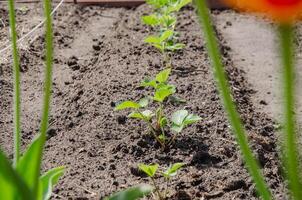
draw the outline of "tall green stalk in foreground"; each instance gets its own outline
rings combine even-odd
[[[15,147],[14,163],[13,167],[1,149],[0,150],[0,186],[1,190],[0,195],[0,199],[11,200],[45,200],[51,198],[52,189],[64,172],[64,167],[59,167],[52,169],[41,175],[41,165],[44,146],[46,139],[46,134],[48,127],[48,120],[50,104],[52,80],[52,70],[53,48],[51,9],[50,0],[44,0],[44,8],[46,19],[46,64],[44,88],[44,95],[41,122],[40,133],[29,146],[22,156],[20,152],[20,143],[21,139],[20,134],[20,86],[19,63],[17,49],[17,38],[15,26],[14,0],[9,1],[10,20],[14,65],[14,78],[15,84],[14,103],[15,113],[14,117],[15,125],[15,135],[14,133]]]
[[[293,199],[298,200],[302,199],[302,189],[300,179],[300,175],[301,171],[299,169],[298,153],[297,144],[298,139],[296,133],[296,118],[294,113],[295,109],[295,80],[294,53],[293,40],[294,36],[293,29],[292,25],[283,24],[279,26],[280,46],[280,51],[282,59],[283,71],[284,95],[284,138],[282,138],[284,141],[282,148],[283,152],[282,153],[283,158],[282,158],[285,169],[286,176],[289,182],[289,188],[291,192]]]
[[[269,190],[262,174],[258,163],[254,156],[250,147],[248,143],[248,140],[238,112],[232,98],[231,93],[230,86],[227,80],[220,53],[217,40],[211,23],[210,14],[206,4],[206,0],[196,0],[195,2],[197,9],[197,11],[207,45],[208,52],[212,63],[214,74],[224,107],[231,125],[237,141],[244,159],[246,166],[256,185],[257,190],[259,194],[263,200],[271,200],[272,198],[271,192]]]
[[[13,66],[14,82],[14,165],[17,165],[18,162],[20,157],[20,151],[21,131],[21,124],[20,97],[20,74],[19,59],[17,45],[17,35],[16,30],[15,13],[14,2],[13,0],[9,0],[9,14],[10,26],[12,45]]]

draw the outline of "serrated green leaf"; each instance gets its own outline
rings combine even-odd
[[[163,70],[157,74],[155,80],[159,82],[159,83],[163,83],[167,82],[168,79],[171,72],[171,68],[169,68],[164,70]]]
[[[139,103],[140,107],[144,107],[148,106],[149,102],[149,98],[147,97],[143,98],[139,101]]]
[[[142,19],[143,23],[147,25],[154,26],[159,24],[160,22],[157,16],[153,14],[154,15],[143,16]]]
[[[173,35],[174,31],[172,30],[167,30],[165,31],[161,34],[161,35],[159,39],[160,39],[160,42],[158,43],[161,43],[166,40],[168,39]]]
[[[198,115],[190,114],[189,114],[184,121],[184,125],[189,125],[201,120],[201,119]]]
[[[138,185],[140,186],[136,186],[114,194],[108,198],[105,198],[105,200],[136,200],[141,198],[149,194],[153,191],[153,188],[151,186],[147,185]]]
[[[147,174],[149,177],[154,177],[154,175],[155,175],[157,171],[159,166],[158,164],[148,165],[143,164],[139,164],[138,166],[140,170]]]
[[[115,107],[115,111],[122,110],[130,108],[137,109],[141,107],[140,104],[137,103],[132,101],[125,101],[121,103]]]
[[[59,179],[63,174],[65,170],[65,168],[63,167],[58,167],[50,170],[40,177],[39,182],[39,192],[38,199],[41,200],[46,200],[50,199],[52,192],[53,186],[56,185]]]
[[[163,172],[164,177],[169,178],[178,174],[176,173],[186,164],[184,163],[176,163],[174,164],[168,168],[165,172]]]
[[[22,200],[33,199],[33,197],[31,191],[22,178],[12,166],[11,164],[4,154],[0,148],[0,188],[1,190],[0,195],[0,199],[18,199]]]
[[[161,89],[157,89],[155,93],[153,98],[155,101],[162,102],[169,96],[174,93],[173,92],[171,89],[167,88],[159,88]]]
[[[174,124],[178,126],[182,126],[184,121],[188,115],[189,114],[187,110],[179,110],[175,112],[172,115],[171,120]]]

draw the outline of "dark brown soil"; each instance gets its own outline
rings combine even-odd
[[[131,99],[136,100],[144,96],[144,91],[137,87],[144,76],[154,76],[161,68],[161,58],[157,51],[143,43],[143,38],[153,31],[141,24],[139,16],[149,11],[146,5],[133,9],[63,6],[55,16],[55,60],[52,110],[50,120],[49,134],[44,157],[44,170],[63,164],[67,167],[67,171],[54,191],[53,199],[96,199],[139,183],[147,183],[148,179],[137,173],[137,163],[159,163],[163,168],[174,162],[184,162],[188,164],[171,183],[169,199],[219,199],[223,200],[240,199],[257,199],[254,186],[245,169],[219,99],[215,86],[200,29],[193,9],[188,8],[180,13],[177,28],[181,36],[180,40],[186,44],[186,48],[173,56],[174,64],[171,82],[177,86],[177,94],[188,101],[185,105],[174,106],[167,103],[168,112],[185,107],[203,118],[199,123],[188,128],[178,137],[174,146],[164,152],[159,149],[152,139],[148,138],[145,124],[126,118],[127,112],[114,112],[113,108],[119,101]],[[264,113],[256,112],[250,100],[254,92],[245,80],[245,73],[232,65],[232,60],[228,54],[228,47],[224,45],[223,35],[219,34],[230,81],[253,148],[258,157],[268,182],[278,199],[284,199],[284,189],[277,160],[276,145],[273,120]],[[28,143],[38,131],[41,107],[43,72],[43,34],[39,32],[34,41],[21,50],[22,94],[22,106],[23,110],[22,123],[24,145]],[[10,57],[5,55],[0,65],[0,145],[7,153],[12,153],[12,75]],[[28,20],[38,15],[41,4],[31,5],[27,15],[18,15],[19,21]],[[7,34],[7,29],[1,29],[0,36]],[[163,180],[156,179],[163,186]]]

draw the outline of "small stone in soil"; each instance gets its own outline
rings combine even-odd
[[[118,124],[125,124],[126,122],[126,118],[127,120],[126,116],[118,116],[117,119]]]
[[[47,139],[49,139],[57,135],[57,133],[55,129],[49,129],[47,132]]]

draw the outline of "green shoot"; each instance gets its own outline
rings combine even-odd
[[[134,200],[139,199],[147,195],[152,192],[153,188],[151,186],[147,185],[139,185],[125,190],[117,193],[107,198],[104,199],[107,200]]]
[[[200,23],[202,27],[207,45],[209,55],[212,62],[213,69],[217,84],[225,110],[226,110],[228,117],[245,162],[248,170],[253,179],[256,184],[256,187],[261,197],[265,200],[272,200],[271,192],[270,192],[262,174],[258,163],[253,154],[248,142],[248,140],[244,129],[232,97],[230,87],[227,80],[218,46],[217,39],[213,28],[211,22],[209,11],[206,5],[206,0],[196,0],[197,13],[199,18]]]
[[[116,106],[115,110],[131,109],[132,111],[127,117],[137,119],[144,121],[148,126],[150,132],[163,149],[168,145],[173,144],[177,136],[185,127],[201,120],[201,118],[196,115],[192,114],[185,110],[181,110],[174,112],[170,118],[165,115],[164,108],[166,101],[174,95],[176,91],[176,87],[173,85],[168,83],[169,76],[171,72],[171,68],[160,71],[154,79],[145,79],[141,84],[142,87],[151,87],[154,91],[153,96],[149,96],[142,98],[139,102],[129,101],[125,101]],[[156,110],[146,109],[150,102],[157,104]]]
[[[22,156],[20,150],[20,99],[19,66],[17,47],[17,38],[15,28],[15,17],[13,0],[9,0],[10,24],[12,32],[12,43],[13,49],[15,89],[14,99],[15,113],[15,147],[14,164],[12,167],[2,151],[0,149],[0,189],[1,187],[0,199],[24,199],[45,200],[50,198],[53,186],[58,182],[59,178],[64,172],[64,167],[60,167],[49,170],[44,175],[40,175],[41,165],[44,146],[46,138],[46,133],[48,126],[48,119],[51,93],[52,79],[52,59],[53,55],[52,36],[52,30],[51,7],[49,0],[45,0],[44,4],[46,20],[46,67],[44,91],[43,109],[40,133],[29,146]]]
[[[15,13],[14,1],[13,0],[9,0],[9,14],[12,44],[12,50],[13,60],[14,68],[13,66],[14,82],[14,165],[18,165],[17,164],[20,158],[20,152],[21,132],[21,113],[20,98],[21,100],[20,93],[20,72],[19,59],[17,45],[17,34],[16,30]]]
[[[153,14],[142,16],[142,22],[147,25],[157,28],[158,32],[156,36],[150,36],[146,37],[144,41],[149,44],[153,46],[159,50],[163,57],[163,62],[166,68],[172,67],[171,52],[183,49],[185,45],[176,41],[178,40],[177,35],[178,34],[175,30],[175,26],[177,22],[176,13],[183,7],[191,2],[191,0],[147,0],[147,3],[152,6],[154,10]]]
[[[159,166],[158,164],[147,165],[143,164],[139,164],[138,167],[141,171],[145,173],[151,180],[152,184],[153,185],[155,189],[155,193],[157,194],[159,200],[163,200],[167,198],[167,190],[168,190],[171,179],[176,176],[178,171],[186,164],[183,163],[175,163],[163,171],[161,171],[158,173],[156,173],[160,170],[158,170]],[[166,184],[165,192],[163,193],[160,188],[158,184],[156,183],[155,178],[156,174],[158,174],[161,176],[165,178]]]

